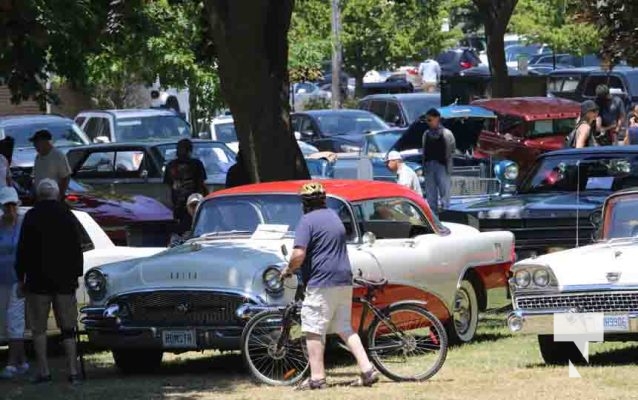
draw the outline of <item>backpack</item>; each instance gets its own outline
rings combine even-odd
[[[579,128],[582,124],[586,124],[588,122],[580,120],[575,127],[569,134],[566,138],[565,143],[565,148],[575,148],[576,146],[576,142],[577,132]],[[587,146],[593,146],[594,144],[593,136],[591,130],[590,133],[588,140]]]

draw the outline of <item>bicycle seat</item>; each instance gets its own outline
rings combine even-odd
[[[356,276],[353,280],[355,284],[366,287],[371,288],[379,288],[385,286],[388,282],[388,280],[384,278],[378,281],[372,281],[357,277]]]

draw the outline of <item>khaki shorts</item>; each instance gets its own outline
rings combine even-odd
[[[20,340],[24,339],[25,325],[25,302],[23,298],[17,298],[17,291],[18,283],[11,285],[0,285],[0,339],[16,340]]]
[[[74,330],[77,325],[78,312],[75,294],[66,294],[46,295],[29,293],[27,296],[27,310],[31,329],[34,335],[46,333],[51,305],[53,303],[53,310],[57,325],[60,330]]]
[[[307,288],[301,311],[302,329],[303,333],[311,333],[323,336],[334,333],[343,333],[348,334],[352,332],[351,316],[352,306],[352,298],[353,290],[351,286],[342,286],[340,287],[316,288]]]

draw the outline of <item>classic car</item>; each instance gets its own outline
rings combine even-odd
[[[388,125],[381,119],[372,113],[361,110],[312,110],[291,114],[291,123],[294,132],[299,132],[298,138],[322,151],[347,152],[359,151],[363,144],[364,134],[377,131],[389,129]]]
[[[507,230],[513,232],[516,238],[516,251],[519,259],[591,243],[593,239],[594,227],[590,221],[591,214],[599,209],[606,197],[618,190],[636,186],[638,182],[638,146],[605,146],[579,149],[566,149],[546,153],[540,156],[517,186],[512,187],[513,193],[485,196],[474,201],[454,205],[440,214],[441,220],[468,224],[482,231]],[[516,180],[516,165],[509,173],[511,181]]]
[[[570,339],[588,341],[634,341],[638,339],[638,273],[635,267],[635,261],[638,254],[638,189],[629,189],[612,194],[605,200],[602,210],[602,217],[599,213],[595,220],[600,226],[600,239],[598,243],[528,259],[517,262],[512,268],[513,277],[509,280],[512,296],[513,310],[508,317],[508,325],[511,331],[524,334],[537,334],[543,360],[549,364],[562,364],[584,362],[584,358],[573,341],[556,341],[554,334],[570,334]]]
[[[143,260],[122,262],[96,267],[86,272],[85,279],[91,305],[83,310],[86,330],[92,343],[111,350],[118,367],[126,372],[159,366],[163,353],[203,349],[238,350],[241,332],[248,318],[266,305],[286,305],[294,298],[296,284],[283,284],[278,279],[278,270],[286,264],[281,245],[291,248],[295,228],[302,213],[301,200],[297,192],[304,182],[288,181],[241,186],[213,193],[201,204],[195,217],[193,238],[160,254]],[[402,300],[427,301],[427,307],[445,322],[453,339],[466,342],[474,337],[478,322],[478,312],[486,308],[489,288],[506,288],[508,270],[513,260],[513,235],[508,232],[480,233],[468,226],[441,223],[430,211],[424,199],[408,189],[393,183],[368,181],[326,180],[324,184],[329,196],[326,204],[340,215],[348,236],[348,250],[354,273],[360,271],[369,279],[388,278],[392,285],[376,297],[382,305]],[[354,307],[353,322],[361,308]]]
[[[103,189],[119,195],[146,195],[158,200],[167,206],[171,206],[169,186],[163,183],[165,165],[176,156],[177,141],[158,142],[114,143],[77,147],[67,151],[67,157],[72,170],[74,179],[82,183],[86,183],[97,189]],[[235,154],[224,144],[220,142],[193,139],[193,157],[200,159],[204,164],[208,178],[206,182],[210,190],[215,190],[225,186],[226,172],[235,162]]]
[[[91,216],[84,212],[80,211],[72,211],[79,223],[79,226],[82,237],[82,243],[84,263],[84,273],[90,269],[108,263],[150,256],[166,249],[164,248],[150,248],[152,247],[139,248],[116,246],[105,233]],[[79,287],[76,294],[78,303],[81,306],[88,303],[87,293],[84,287],[84,279],[79,279]],[[54,334],[59,332],[52,313],[49,318],[48,327],[48,334]],[[19,212],[22,215],[28,211],[28,207],[20,207]],[[6,338],[0,337],[0,344],[6,342]],[[28,331],[26,335],[31,335]],[[6,312],[3,308],[1,311]]]
[[[565,145],[566,136],[573,130],[580,112],[580,104],[573,101],[559,98],[543,97],[522,97],[514,98],[476,100],[471,104],[493,111],[498,119],[489,120],[479,136],[474,153],[475,157],[490,157],[497,160],[511,160],[517,163],[521,171],[526,171],[540,154],[547,151],[562,149]]]
[[[357,108],[371,112],[375,114],[392,126],[401,127],[406,127],[408,126],[431,108],[441,106],[441,97],[439,93],[404,93],[402,94],[380,94],[367,96],[359,101]]]

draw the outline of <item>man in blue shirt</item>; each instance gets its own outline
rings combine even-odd
[[[352,384],[358,386],[370,386],[378,381],[379,374],[370,362],[359,337],[352,329],[351,322],[352,296],[352,273],[347,251],[345,227],[337,214],[326,206],[326,192],[320,182],[310,182],[302,186],[301,191],[304,213],[295,231],[294,249],[289,264],[282,272],[282,276],[288,276],[301,267],[303,283],[306,287],[305,296],[301,311],[302,329],[306,338],[311,374],[297,389],[322,389],[326,387],[324,362],[325,334],[337,333],[347,345],[354,356],[362,372],[360,378]]]

